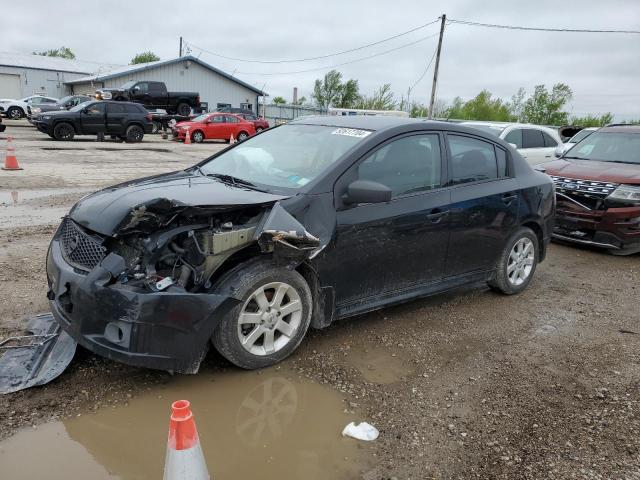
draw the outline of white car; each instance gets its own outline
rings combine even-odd
[[[579,131],[566,142],[564,144],[557,147],[555,152],[555,156],[559,158],[577,143],[584,139],[600,128],[601,127],[589,127],[583,129]]]
[[[40,95],[33,95],[19,100],[11,99],[0,99],[0,113],[11,119],[15,120],[20,119],[25,117],[27,113],[27,105],[36,105],[57,103],[58,99],[47,97]]]
[[[534,165],[554,160],[555,151],[557,147],[562,146],[563,144],[557,130],[547,127],[530,124],[491,122],[473,122],[462,122],[462,124],[470,127],[477,128],[485,132],[489,132],[511,144],[526,159],[529,164]]]

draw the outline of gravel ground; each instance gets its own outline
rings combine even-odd
[[[382,431],[362,479],[478,478],[531,479],[549,478],[640,479],[640,333],[639,308],[640,255],[618,258],[598,251],[552,244],[529,289],[517,296],[504,297],[485,290],[459,292],[417,301],[340,322],[323,331],[313,331],[286,364],[315,381],[343,392],[349,404]],[[98,144],[87,141],[70,144],[47,141],[32,130],[9,123],[7,134],[15,134],[18,158],[25,171],[0,173],[0,191],[70,187],[95,188],[130,178],[181,168],[222,147],[213,143],[188,147],[156,139],[134,146],[137,151],[92,151]],[[169,380],[168,374],[122,366],[80,351],[65,374],[47,386],[0,397],[0,439],[11,435],[20,428],[113,405]],[[24,316],[46,310],[43,258],[56,221],[39,225],[29,224],[0,229],[0,337],[21,331]],[[65,193],[44,198],[41,207],[68,207],[82,194]],[[213,352],[202,367],[208,371],[231,367]],[[73,148],[59,155],[42,147]],[[132,146],[113,143],[108,146],[123,150]]]

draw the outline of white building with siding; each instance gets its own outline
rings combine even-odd
[[[119,87],[127,81],[163,81],[169,91],[176,91],[199,92],[201,102],[207,102],[210,112],[220,106],[229,106],[257,111],[258,98],[264,94],[260,89],[220,70],[193,56],[183,56],[178,58],[122,67],[113,68],[106,72],[72,79],[65,82],[71,89],[73,94],[94,94],[96,89],[104,87],[108,88]]]
[[[112,69],[113,65],[79,61],[29,54],[21,54],[0,52],[0,98],[18,99],[37,94],[59,98],[70,93],[70,87],[66,86],[66,82],[98,72]]]

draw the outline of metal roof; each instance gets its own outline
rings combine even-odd
[[[216,68],[194,56],[189,55],[181,57],[171,59],[113,68],[102,72],[72,80],[64,83],[71,85],[99,81],[102,81],[124,76],[130,73],[143,71],[178,62],[185,61],[192,61],[222,76],[251,90],[260,95],[264,95],[263,91],[225,72]]]
[[[82,74],[92,74],[101,71],[109,70],[117,66],[114,65],[96,62],[91,62],[75,60],[70,60],[58,57],[52,57],[33,54],[27,54],[4,52],[0,52],[0,66],[24,68]]]

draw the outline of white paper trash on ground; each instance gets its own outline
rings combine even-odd
[[[379,435],[379,431],[373,426],[366,422],[362,422],[357,425],[353,421],[346,426],[342,432],[342,436],[348,436],[359,440],[368,441],[372,441],[377,439]]]

